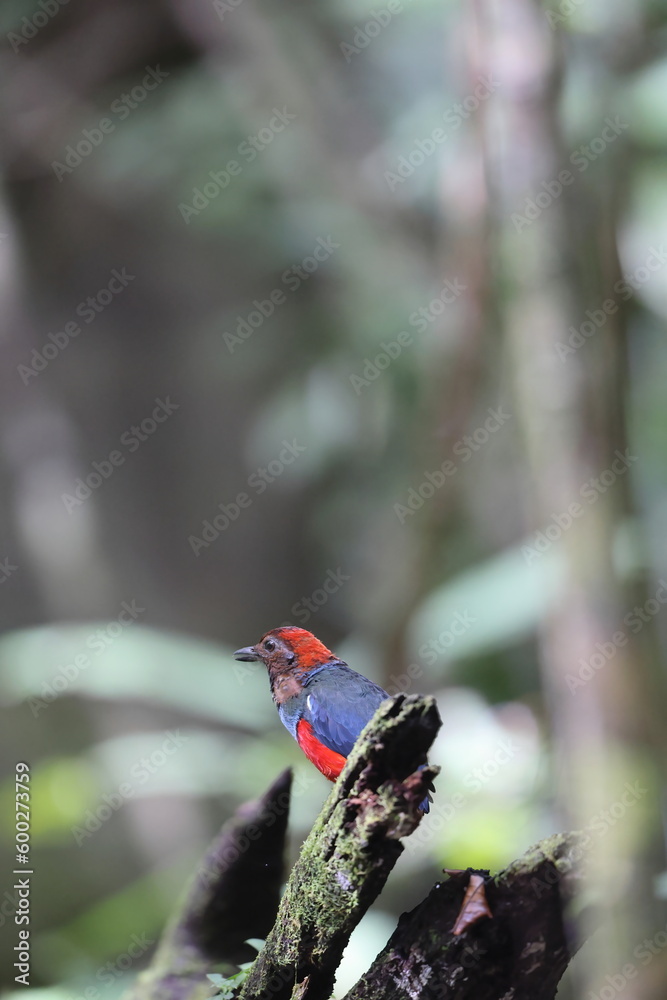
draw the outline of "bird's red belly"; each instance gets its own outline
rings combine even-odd
[[[302,718],[297,725],[297,740],[300,747],[305,754],[324,776],[331,781],[335,781],[341,772],[346,761],[345,757],[323,745],[313,733],[311,724]]]

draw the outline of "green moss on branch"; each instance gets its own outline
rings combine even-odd
[[[429,767],[419,770],[441,723],[433,698],[400,696],[382,705],[361,736],[303,848],[289,880],[274,927],[240,995],[240,1000],[255,1000],[265,997],[275,1000],[288,1000],[296,989],[302,998],[328,998],[342,954],[352,931],[381,890],[402,849],[399,839],[410,834],[421,820],[419,806],[437,769]]]

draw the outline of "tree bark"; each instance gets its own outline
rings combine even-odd
[[[405,996],[448,1000],[551,1000],[576,946],[568,938],[563,917],[564,904],[573,898],[583,878],[582,852],[577,834],[560,834],[541,842],[493,879],[486,873],[484,889],[493,917],[482,919],[457,937],[452,932],[470,876],[466,871],[435,885],[426,899],[411,912],[403,915],[393,936],[365,975],[346,996],[345,1000],[404,1000]]]
[[[437,769],[429,767],[419,770],[441,723],[433,698],[399,696],[383,704],[357,742],[336,785],[302,849],[281,902],[276,923],[240,995],[241,1000],[270,997],[274,1000],[285,1000],[296,995],[311,1000],[330,996],[341,957],[350,935],[380,891],[403,849],[399,839],[412,833],[421,820],[419,806]]]
[[[423,817],[419,808],[437,768],[422,765],[441,722],[433,698],[400,695],[384,703],[361,736],[303,847],[278,906],[291,776],[285,771],[258,802],[242,807],[212,845],[180,909],[166,931],[150,969],[142,975],[127,1000],[202,1000],[213,992],[205,976],[220,959],[242,961],[245,938],[269,936],[238,994],[239,1000],[328,1000],[348,937],[380,892],[402,849],[400,839],[412,833]],[[568,938],[563,913],[585,878],[586,860],[577,834],[561,834],[540,843],[496,877],[481,872],[490,913],[457,934],[452,933],[473,871],[450,873],[412,913],[404,914],[387,945],[345,1000],[416,997],[457,1000],[550,1000],[576,947]]]

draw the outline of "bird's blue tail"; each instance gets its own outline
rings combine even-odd
[[[432,799],[431,791],[435,791],[432,782],[428,784],[430,791],[426,798],[420,804],[419,808],[421,812],[425,814],[430,812],[430,803]],[[419,768],[421,770],[427,765],[421,765]]]

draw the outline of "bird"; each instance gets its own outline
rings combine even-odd
[[[333,782],[337,779],[359,735],[383,701],[390,697],[382,687],[352,669],[327,648],[314,634],[300,627],[288,625],[269,630],[257,644],[236,650],[233,655],[236,660],[246,662],[261,661],[267,666],[272,696],[282,722],[306,756],[326,778]],[[424,814],[429,811],[430,794],[418,807]]]

